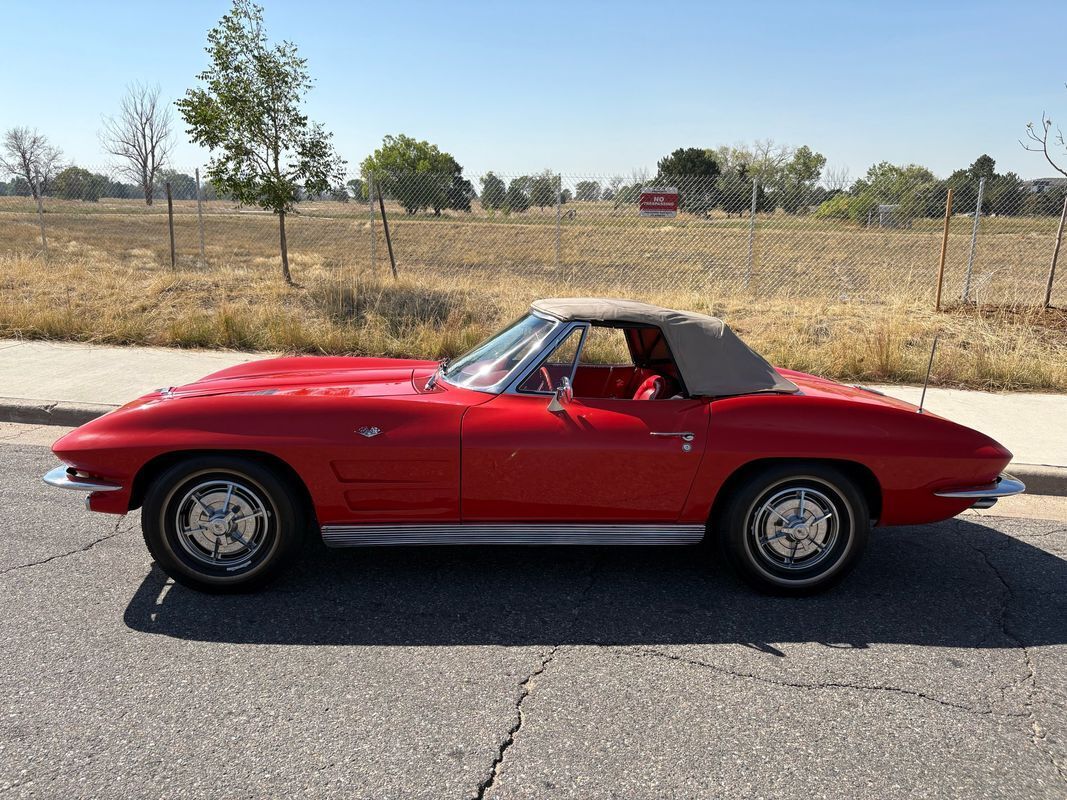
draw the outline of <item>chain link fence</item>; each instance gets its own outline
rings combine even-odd
[[[559,291],[636,296],[673,289],[772,297],[814,297],[844,301],[880,302],[893,297],[933,300],[945,240],[944,299],[1030,306],[1042,303],[1063,214],[1065,187],[1061,182],[1025,182],[1009,177],[895,188],[891,193],[858,184],[844,192],[813,185],[766,185],[740,176],[712,179],[684,176],[626,180],[608,176],[487,174],[475,177],[414,173],[355,178],[326,196],[302,198],[286,221],[289,254],[298,278],[302,263],[336,270],[339,281],[397,273],[410,278],[448,280],[471,275],[493,281],[539,278]],[[28,185],[7,184],[0,202],[0,253],[102,254],[125,261],[180,268],[260,267],[271,278],[278,259],[278,219],[271,213],[237,205],[198,180],[198,171],[170,171],[170,214],[164,185],[157,186],[149,206],[142,192],[107,173],[79,169],[64,171],[43,186],[39,203]],[[679,190],[678,211],[674,216],[642,216],[641,192],[667,185]],[[1052,303],[1067,305],[1062,279],[1052,290]],[[946,225],[947,190],[953,190],[953,208]]]

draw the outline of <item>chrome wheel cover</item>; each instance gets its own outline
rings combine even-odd
[[[175,507],[174,521],[176,538],[183,551],[196,562],[212,568],[231,571],[247,567],[252,558],[260,551],[271,535],[274,521],[261,490],[234,479],[212,479],[196,484],[183,495]]]
[[[817,489],[793,486],[778,491],[756,507],[749,517],[747,535],[753,550],[765,562],[777,570],[791,571],[808,570],[824,561],[834,549],[840,534],[841,522],[837,517],[836,506],[827,495]]]

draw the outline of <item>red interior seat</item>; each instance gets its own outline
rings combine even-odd
[[[665,381],[663,377],[659,375],[653,374],[648,377],[642,382],[633,395],[633,400],[652,400],[656,399],[662,395],[665,387]]]

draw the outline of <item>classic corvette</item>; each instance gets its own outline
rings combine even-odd
[[[313,532],[331,546],[454,544],[524,544],[687,545],[713,541],[739,574],[761,589],[790,594],[821,589],[844,577],[862,554],[871,527],[934,522],[1024,491],[1022,483],[1002,473],[1012,454],[985,435],[871,390],[771,366],[717,318],[622,300],[543,299],[497,334],[453,361],[334,357],[296,357],[254,361],[217,372],[187,385],[160,389],[80,427],[57,441],[52,450],[63,463],[43,478],[54,486],[88,492],[88,509],[121,515],[140,507],[144,539],[155,560],[175,581],[217,593],[258,588],[293,562],[305,537]]]

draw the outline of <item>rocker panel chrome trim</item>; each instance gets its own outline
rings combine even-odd
[[[703,538],[706,526],[698,524],[465,524],[446,523],[442,524],[362,525],[325,525],[321,530],[324,543],[330,547],[359,547],[363,546],[496,544],[509,545],[672,545],[695,544]]]

